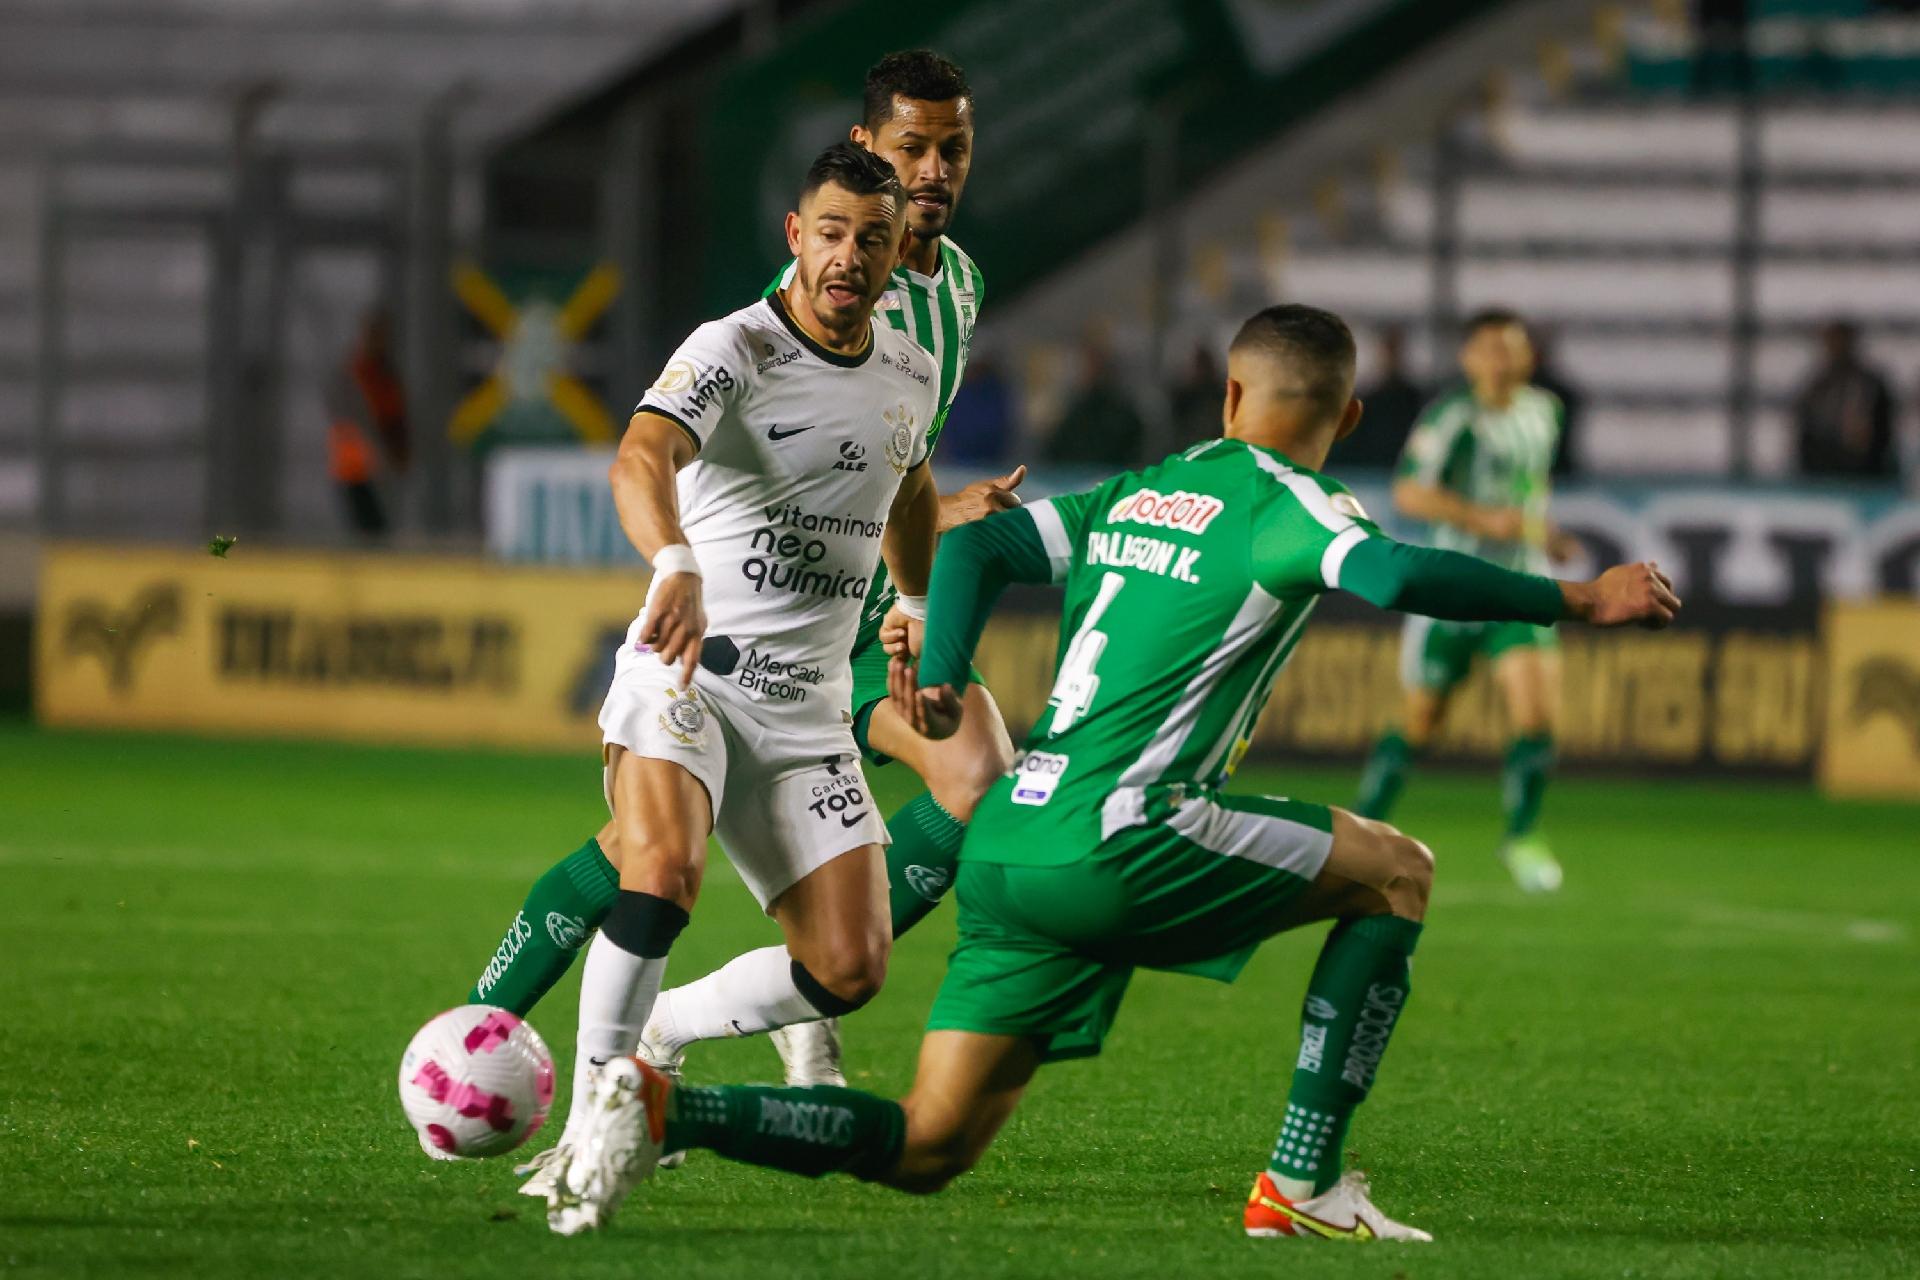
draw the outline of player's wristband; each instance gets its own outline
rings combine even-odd
[[[652,566],[656,576],[663,577],[683,573],[689,573],[697,577],[702,575],[692,548],[684,544],[673,544],[661,548],[652,558]]]
[[[927,596],[910,596],[903,594],[896,594],[894,605],[903,615],[912,620],[924,622],[927,616]]]

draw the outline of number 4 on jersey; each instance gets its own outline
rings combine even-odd
[[[1108,572],[1103,577],[1100,589],[1081,626],[1070,642],[1049,698],[1049,705],[1056,712],[1049,727],[1049,734],[1059,734],[1090,710],[1099,685],[1095,669],[1107,645],[1108,636],[1096,628],[1104,613],[1125,584],[1125,579],[1120,573]]]

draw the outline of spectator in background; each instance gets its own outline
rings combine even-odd
[[[1885,377],[1863,361],[1859,351],[1859,328],[1848,320],[1834,320],[1822,332],[1823,361],[1795,399],[1794,414],[1799,465],[1803,475],[1893,478],[1899,472],[1893,434],[1894,400]]]
[[[962,384],[949,407],[939,440],[942,459],[964,464],[997,465],[1005,457],[1014,433],[1013,392],[1000,373],[996,360],[982,353],[968,360]]]
[[[1175,434],[1171,447],[1178,450],[1221,434],[1224,397],[1224,375],[1212,350],[1206,343],[1197,343],[1191,353],[1185,375],[1170,391],[1169,402]]]
[[[1411,379],[1405,368],[1405,329],[1399,325],[1389,325],[1380,334],[1378,376],[1358,394],[1364,406],[1362,428],[1334,447],[1334,465],[1341,467],[1370,467],[1386,469],[1395,465],[1413,426],[1429,398],[1429,392]]]
[[[390,524],[375,481],[382,453],[395,473],[405,471],[409,456],[404,390],[391,359],[389,315],[382,309],[374,309],[363,320],[353,348],[339,370],[328,397],[330,418],[328,444],[330,478],[342,494],[350,524],[356,532],[372,538],[386,534]]]
[[[1584,396],[1577,386],[1568,381],[1560,369],[1556,360],[1558,335],[1554,330],[1543,327],[1533,333],[1535,363],[1532,384],[1557,396],[1562,403],[1563,417],[1561,434],[1551,473],[1557,479],[1572,475],[1577,469],[1577,447],[1575,442],[1579,435],[1583,416]]]
[[[1101,335],[1090,333],[1083,344],[1081,383],[1047,441],[1042,455],[1049,462],[1126,467],[1140,461],[1146,433],[1144,422],[1125,390],[1116,383],[1111,367],[1110,354]]]

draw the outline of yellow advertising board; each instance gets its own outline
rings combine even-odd
[[[1920,795],[1920,604],[1908,599],[1875,603],[1836,603],[1829,607],[1824,622],[1828,654],[1826,725],[1819,774],[1823,789],[1834,795]]]
[[[591,748],[598,740],[595,719],[619,640],[644,596],[645,578],[637,573],[504,567],[472,559],[238,551],[231,556],[91,544],[55,544],[43,562],[35,643],[37,711],[43,723],[409,742]]]

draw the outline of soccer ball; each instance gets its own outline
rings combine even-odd
[[[518,1147],[542,1127],[554,1095],[554,1066],[547,1046],[531,1025],[504,1009],[474,1003],[448,1010],[428,1021],[411,1040],[401,1062],[398,1079],[401,1105],[429,1154],[450,1158],[496,1157]]]

